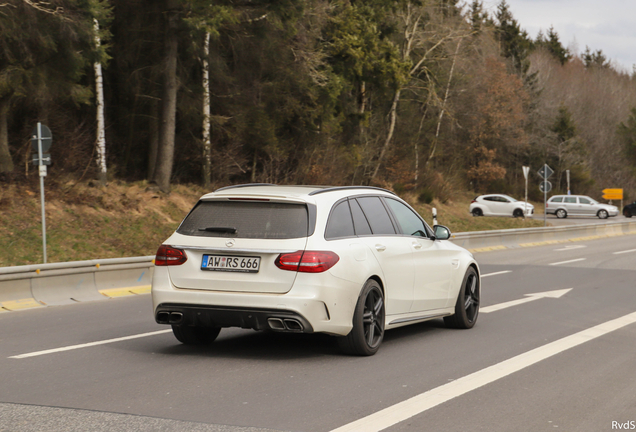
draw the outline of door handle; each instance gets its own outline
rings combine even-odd
[[[412,242],[412,247],[415,249],[421,249],[422,247],[422,245],[418,242]]]
[[[375,247],[377,251],[381,252],[385,250],[386,250],[386,246],[381,244],[376,244]]]

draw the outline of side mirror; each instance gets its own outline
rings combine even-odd
[[[435,225],[433,228],[436,241],[437,240],[447,240],[451,237],[451,233],[450,229],[445,226],[439,225]]]

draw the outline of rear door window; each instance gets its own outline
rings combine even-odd
[[[358,197],[356,199],[359,203],[370,225],[372,231],[374,235],[378,235],[397,234],[394,228],[389,215],[386,209],[382,203],[379,197]]]
[[[564,202],[567,203],[576,204],[577,202],[577,201],[576,197],[565,197]]]
[[[232,201],[200,201],[177,229],[177,233],[192,236],[273,239],[286,239],[307,237],[309,228],[308,213],[307,206],[302,204],[284,203]]]
[[[555,197],[551,199],[550,202],[557,203],[559,203],[563,202],[563,197]]]

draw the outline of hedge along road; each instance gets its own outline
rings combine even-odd
[[[632,294],[636,257],[632,235],[565,245],[553,245],[476,254],[484,275],[482,306],[512,305],[480,315],[477,326],[470,331],[449,330],[440,320],[389,331],[378,355],[368,358],[342,356],[331,337],[320,335],[286,335],[225,328],[216,343],[207,348],[180,346],[170,333],[149,334],[168,329],[153,322],[149,295],[0,314],[0,378],[3,384],[0,398],[3,427],[13,430],[61,430],[80,417],[85,430],[114,430],[112,424],[121,424],[121,430],[144,425],[187,425],[205,430],[241,430],[245,427],[290,431],[366,430],[365,419],[390,431],[413,430],[465,431],[471,429],[495,431],[558,429],[584,431],[611,430],[612,422],[635,420],[632,382],[634,349],[636,300]],[[10,357],[85,344],[90,345],[23,358]],[[570,290],[560,296],[541,296],[529,302],[519,300],[559,290]],[[386,414],[399,421],[386,423]],[[18,415],[27,409],[29,417]]]

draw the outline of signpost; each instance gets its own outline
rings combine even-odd
[[[602,194],[603,199],[612,200],[616,199],[617,200],[621,200],[621,208],[620,206],[621,210],[623,206],[623,190],[622,188],[618,188],[608,189],[610,188],[602,190],[603,194],[603,196]]]
[[[525,180],[525,197],[524,216],[524,220],[527,210],[527,205],[528,185],[528,180],[529,166],[522,166],[522,168]]]
[[[46,234],[45,204],[44,183],[44,178],[47,174],[47,167],[50,163],[50,154],[43,154],[50,149],[52,142],[52,133],[48,127],[38,122],[36,128],[33,130],[31,142],[33,151],[37,151],[37,155],[33,155],[33,162],[38,165],[39,169],[40,182],[41,198],[42,229],[43,243],[43,263],[47,263]]]
[[[538,171],[539,176],[544,180],[539,184],[540,191],[544,193],[544,226],[547,226],[547,194],[552,188],[552,184],[546,180],[555,172],[546,164]]]

